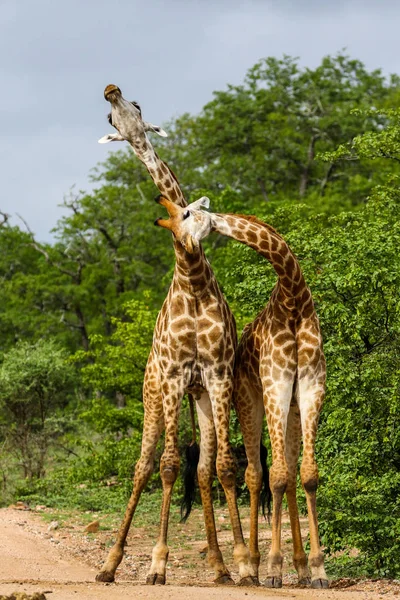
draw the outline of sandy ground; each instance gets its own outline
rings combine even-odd
[[[75,550],[71,550],[71,539],[59,533],[57,537],[48,532],[48,525],[41,520],[40,515],[26,511],[18,511],[11,508],[0,510],[0,595],[7,595],[16,592],[34,593],[43,592],[47,599],[58,600],[82,599],[117,600],[129,598],[167,600],[254,600],[258,599],[271,600],[275,598],[351,600],[371,600],[379,598],[400,598],[400,585],[377,582],[358,583],[345,589],[338,587],[326,590],[299,589],[286,584],[281,590],[270,591],[264,588],[218,587],[200,582],[198,586],[193,578],[181,581],[177,586],[177,580],[172,578],[166,586],[153,587],[142,585],[136,581],[124,581],[122,576],[117,584],[102,584],[93,582],[97,569],[85,561],[93,562],[86,551],[87,539],[82,532],[74,537]],[[102,556],[105,549],[101,549]]]

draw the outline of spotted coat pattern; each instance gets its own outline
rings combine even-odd
[[[234,359],[237,341],[234,319],[201,247],[195,257],[187,253],[179,242],[174,241],[176,261],[172,284],[157,319],[152,346],[145,373],[143,390],[144,420],[141,456],[136,466],[132,493],[117,538],[96,580],[113,582],[117,568],[122,559],[125,541],[139,499],[153,469],[155,449],[161,433],[165,428],[165,446],[161,459],[160,468],[163,490],[159,539],[153,550],[152,563],[147,580],[148,584],[164,584],[168,554],[167,537],[169,512],[172,489],[178,474],[180,459],[177,445],[179,413],[184,392],[189,390],[195,397],[201,435],[198,480],[202,498],[208,544],[208,559],[215,571],[217,583],[232,582],[218,546],[212,503],[211,490],[216,461],[217,474],[225,492],[229,509],[235,545],[234,553],[242,582],[253,581],[254,569],[249,552],[244,542],[236,500],[235,467],[228,438],[229,418],[233,388]],[[146,135],[140,109],[137,104],[126,101],[117,86],[111,85],[105,89],[105,96],[112,106],[110,121],[121,137],[129,142],[136,155],[144,164],[160,192],[178,206],[185,207],[186,202],[175,175],[156,153]]]
[[[319,417],[325,394],[326,367],[318,318],[314,306],[310,290],[306,284],[299,262],[283,239],[273,228],[253,217],[236,215],[217,215],[213,221],[213,230],[229,236],[253,248],[270,262],[278,275],[278,280],[267,305],[244,330],[238,347],[234,399],[244,438],[248,460],[246,479],[251,499],[251,518],[250,551],[257,572],[260,558],[258,547],[258,507],[262,478],[259,448],[264,411],[266,415],[272,450],[272,465],[270,471],[270,485],[273,497],[272,540],[268,561],[267,587],[278,587],[282,586],[281,509],[283,495],[286,491],[292,531],[294,563],[301,583],[323,588],[328,586],[319,542],[316,508],[316,493],[318,482],[318,472],[315,456],[315,441]],[[311,548],[308,561],[302,545],[296,497],[297,467],[302,436],[303,452],[301,467],[301,479],[307,500]]]
[[[266,582],[267,587],[282,587],[281,510],[283,496],[286,491],[290,517],[294,550],[294,562],[301,584],[310,583],[314,587],[324,588],[328,586],[319,542],[316,508],[316,493],[318,482],[318,472],[315,457],[315,441],[319,416],[325,393],[326,367],[318,318],[315,311],[310,290],[306,284],[299,263],[284,240],[273,228],[253,217],[244,215],[212,214],[193,208],[208,205],[208,198],[202,198],[186,209],[177,209],[166,199],[161,202],[168,210],[170,219],[159,219],[158,224],[172,231],[177,239],[195,254],[200,240],[213,231],[233,238],[251,247],[270,262],[278,275],[278,280],[267,305],[244,330],[238,347],[235,372],[234,401],[243,434],[248,462],[245,478],[250,492],[251,510],[250,551],[252,561],[257,573],[260,560],[258,545],[258,509],[262,478],[260,447],[264,412],[266,416],[272,449],[272,465],[270,471],[270,485],[273,497],[272,542],[268,560],[268,574]],[[308,507],[311,550],[307,561],[301,538],[296,496],[297,466],[302,436],[303,454],[300,472]]]

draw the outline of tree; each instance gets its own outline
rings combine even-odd
[[[48,296],[44,280],[51,281],[55,274],[48,266],[42,256],[33,251],[30,245],[30,236],[17,227],[13,227],[8,223],[0,227],[0,278],[1,282],[0,291],[0,357],[16,344],[20,340],[28,340],[35,341],[44,335],[57,336],[63,337],[63,342],[68,342],[63,335],[65,329],[60,323],[59,315],[55,316],[49,309],[48,302]]]
[[[122,304],[131,299],[141,299],[147,287],[153,288],[155,298],[162,298],[167,288],[163,278],[173,265],[172,245],[167,238],[155,235],[151,226],[156,214],[156,205],[145,197],[146,186],[132,190],[126,186],[106,184],[91,194],[72,195],[64,200],[64,207],[70,212],[60,220],[54,232],[58,241],[51,245],[38,243],[27,225],[29,236],[27,243],[42,257],[46,264],[41,277],[36,280],[40,286],[44,303],[44,310],[53,315],[74,335],[75,345],[79,341],[85,351],[89,351],[90,337],[95,334],[108,336],[112,334],[112,318],[122,314]]]
[[[113,318],[112,323],[114,331],[110,337],[98,335],[91,336],[91,348],[89,352],[78,351],[73,359],[82,363],[81,374],[83,383],[94,397],[91,409],[85,413],[97,430],[104,431],[119,432],[132,428],[134,420],[137,425],[137,417],[132,420],[133,414],[137,414],[139,405],[140,418],[138,428],[142,426],[142,393],[143,377],[152,341],[153,331],[157,314],[151,307],[149,294],[146,302],[133,300],[125,304],[123,318]],[[118,402],[122,395],[124,402]],[[125,408],[125,401],[127,410],[119,410]]]
[[[380,71],[368,72],[363,64],[340,53],[336,57],[325,57],[316,69],[300,68],[297,60],[286,56],[281,60],[271,57],[261,60],[249,70],[243,83],[237,86],[229,85],[227,91],[214,92],[214,99],[206,105],[198,117],[184,115],[173,123],[170,141],[166,141],[167,157],[177,170],[181,179],[191,190],[199,188],[220,192],[228,185],[234,190],[240,192],[248,210],[260,205],[285,198],[295,199],[308,197],[321,208],[320,196],[328,192],[337,194],[335,201],[336,209],[360,202],[366,193],[372,189],[371,174],[375,178],[379,175],[369,163],[357,164],[350,162],[339,164],[331,162],[327,165],[315,160],[317,153],[333,150],[365,131],[377,131],[386,119],[376,112],[374,119],[365,114],[351,112],[353,108],[364,109],[381,106],[399,91],[400,79],[393,75],[388,82]],[[349,189],[349,181],[357,177],[357,185]],[[341,198],[345,190],[346,199]]]
[[[6,354],[0,369],[0,428],[1,436],[5,443],[17,457],[25,478],[41,478],[45,473],[45,465],[50,445],[62,434],[65,424],[60,410],[66,407],[76,381],[76,374],[71,364],[67,362],[67,353],[53,340],[41,340],[32,345],[22,341]]]
[[[396,425],[400,411],[400,327],[399,312],[400,261],[398,253],[398,243],[400,232],[400,209],[399,176],[387,176],[386,183],[376,187],[366,203],[356,211],[348,211],[335,216],[320,215],[307,220],[303,218],[306,207],[277,208],[269,222],[283,234],[299,258],[314,297],[323,332],[327,362],[327,399],[323,411],[318,435],[317,450],[321,481],[318,497],[322,542],[329,552],[356,548],[361,552],[357,560],[366,574],[377,576],[397,576],[400,571],[399,555],[400,507],[400,433]],[[234,246],[225,250],[225,265],[230,264],[231,268],[225,270],[225,288],[243,315],[253,314],[265,304],[275,279],[271,269],[248,249],[241,251]],[[395,133],[398,126],[398,113],[387,114],[387,128],[373,135],[368,133],[354,140],[350,147],[331,156],[328,160],[339,160],[351,153],[352,158],[369,161],[386,154],[387,164],[398,161],[398,139]]]
[[[398,533],[400,526],[400,442],[398,433],[400,358],[399,262],[398,249],[400,213],[400,112],[394,109],[400,97],[399,77],[385,78],[380,71],[369,72],[361,62],[342,55],[324,58],[316,69],[301,68],[295,59],[264,58],[250,69],[242,84],[216,93],[198,116],[183,115],[170,124],[169,136],[160,151],[172,165],[189,194],[210,196],[213,211],[254,213],[279,229],[299,257],[314,296],[323,331],[328,365],[327,400],[321,418],[317,450],[320,473],[319,510],[323,543],[329,552],[357,547],[363,571],[369,575],[396,575],[400,574]],[[174,259],[170,240],[150,226],[159,210],[151,200],[157,193],[146,172],[128,150],[115,153],[92,174],[97,187],[89,194],[71,195],[64,200],[66,214],[55,227],[55,243],[39,245],[33,235],[11,226],[7,217],[0,212],[0,362],[4,359],[3,369],[18,381],[32,363],[22,358],[21,346],[34,356],[49,337],[69,355],[74,354],[81,373],[80,435],[72,448],[81,454],[54,480],[66,503],[71,481],[103,481],[113,475],[127,482],[139,450],[142,419],[141,382],[155,317],[167,290]],[[204,246],[241,329],[266,303],[276,280],[274,272],[259,255],[239,244],[214,235]],[[37,457],[41,433],[37,398],[14,390],[32,391],[26,378],[25,387],[8,384],[9,405],[0,395],[1,436],[10,444],[29,406],[26,422]],[[44,431],[52,448],[55,441],[46,427],[58,423],[61,406],[71,411],[76,401],[63,394],[48,398]],[[33,473],[28,457],[12,446]],[[13,351],[21,368],[13,367]]]

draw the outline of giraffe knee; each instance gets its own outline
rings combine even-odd
[[[262,471],[261,464],[254,464],[249,462],[245,472],[245,481],[247,486],[249,490],[253,490],[259,492],[262,487]]]
[[[306,491],[310,493],[316,492],[316,491],[318,487],[318,476],[316,477],[312,477],[306,478],[303,480],[302,478],[302,483],[305,490]]]
[[[136,464],[135,469],[134,480],[142,480],[146,482],[150,477],[153,471],[154,461],[153,457],[149,458],[141,457]]]
[[[199,484],[199,486],[207,486],[211,484],[213,479],[213,468],[209,468],[211,467],[207,464],[199,463],[197,470],[197,476]]]
[[[236,465],[230,450],[224,453],[222,452],[217,455],[216,466],[218,479],[223,487],[231,487],[236,485]]]
[[[273,495],[283,496],[287,488],[289,480],[289,476],[288,471],[286,465],[282,465],[272,464],[270,471],[270,488]]]
[[[286,494],[295,494],[297,489],[297,478],[296,474],[289,473],[288,480],[286,490]]]
[[[179,467],[175,465],[164,465],[161,469],[161,478],[164,483],[173,484],[176,480],[178,475],[179,469]]]
[[[164,455],[161,459],[160,468],[160,472],[161,478],[163,483],[170,484],[174,484],[177,478],[179,471],[180,462],[178,453],[175,455]]]
[[[306,492],[312,493],[317,490],[319,477],[318,476],[318,470],[317,465],[314,461],[314,463],[302,464],[301,469],[301,478],[302,484]]]
[[[227,467],[217,467],[217,475],[220,482],[223,488],[236,487],[236,470],[234,465]]]

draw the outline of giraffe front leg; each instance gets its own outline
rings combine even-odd
[[[156,394],[150,398],[145,399],[145,408],[141,454],[140,458],[135,468],[132,493],[126,509],[125,515],[120,527],[116,540],[113,546],[110,550],[107,558],[101,570],[96,577],[96,581],[103,582],[113,582],[115,578],[115,572],[123,557],[125,543],[129,530],[131,522],[142,492],[150,477],[153,469],[155,449],[163,428],[163,414],[160,394]]]
[[[177,449],[170,448],[166,448],[161,459],[160,470],[163,490],[161,511],[160,530],[159,538],[153,549],[152,556],[152,561],[149,573],[146,580],[147,584],[152,585],[159,584],[163,585],[166,581],[166,568],[169,552],[167,540],[170,506],[173,487],[179,472],[179,455]]]
[[[200,455],[197,473],[202,503],[208,546],[208,561],[215,573],[215,583],[228,585],[234,583],[228,570],[224,563],[221,551],[218,544],[212,500],[212,484],[214,476],[216,449],[216,437],[210,399],[208,393],[205,392],[197,399],[196,406],[200,431]]]
[[[305,491],[308,512],[310,539],[310,551],[308,561],[311,572],[311,588],[329,588],[329,583],[324,566],[324,556],[319,543],[318,524],[316,505],[316,495],[318,484],[318,470],[315,458],[315,442],[319,416],[324,397],[324,384],[319,384],[304,378],[299,381],[299,402],[303,435],[303,457],[300,471],[302,484]]]
[[[165,426],[165,448],[160,463],[160,472],[163,491],[162,500],[159,538],[152,552],[152,561],[149,573],[145,582],[150,585],[161,584],[165,584],[166,578],[166,566],[169,552],[167,544],[168,527],[171,499],[173,487],[178,475],[180,463],[180,459],[178,449],[178,441],[177,437],[179,414],[184,389],[183,382],[179,383],[169,381],[162,384],[163,394],[163,402]],[[168,395],[165,390],[169,390]]]
[[[236,486],[236,469],[229,441],[229,423],[232,389],[232,380],[213,383],[209,390],[217,439],[217,458],[216,465],[218,478],[224,490],[228,506],[234,541],[234,550],[233,555],[235,562],[239,567],[240,585],[258,585],[256,571],[251,561],[249,550],[245,544],[240,519],[237,503]]]

